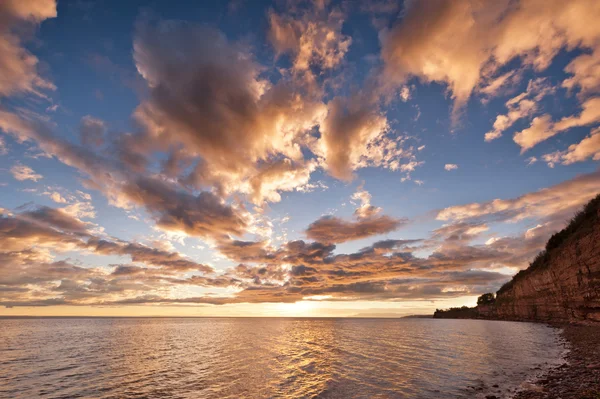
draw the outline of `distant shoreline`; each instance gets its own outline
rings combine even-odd
[[[0,320],[5,319],[388,319],[388,320],[417,318],[421,319],[433,319],[433,315],[413,315],[392,317],[384,316],[295,316],[209,316],[67,316],[29,316],[7,315],[5,316],[0,316]]]

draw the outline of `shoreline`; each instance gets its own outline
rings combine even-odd
[[[600,399],[600,325],[550,325],[561,330],[560,335],[567,345],[569,352],[564,356],[565,363],[557,367],[552,368],[542,376],[526,386],[523,390],[516,393],[512,399]],[[490,394],[489,399],[496,398]]]

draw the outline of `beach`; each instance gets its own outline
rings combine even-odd
[[[568,325],[562,327],[562,335],[569,350],[566,356],[566,363],[552,369],[527,390],[518,393],[513,399],[600,399],[600,325],[585,326]],[[489,399],[495,398],[492,394]]]

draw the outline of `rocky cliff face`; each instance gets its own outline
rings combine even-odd
[[[592,214],[587,216],[585,229],[577,227],[571,231],[563,230],[560,245],[547,251],[541,265],[515,277],[506,287],[498,292],[495,305],[478,307],[479,317],[499,319],[552,322],[574,322],[579,323],[600,322],[600,206],[595,206]]]

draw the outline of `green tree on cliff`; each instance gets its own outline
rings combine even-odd
[[[477,301],[477,305],[490,305],[494,303],[495,301],[495,295],[492,293],[487,293],[480,296]]]

